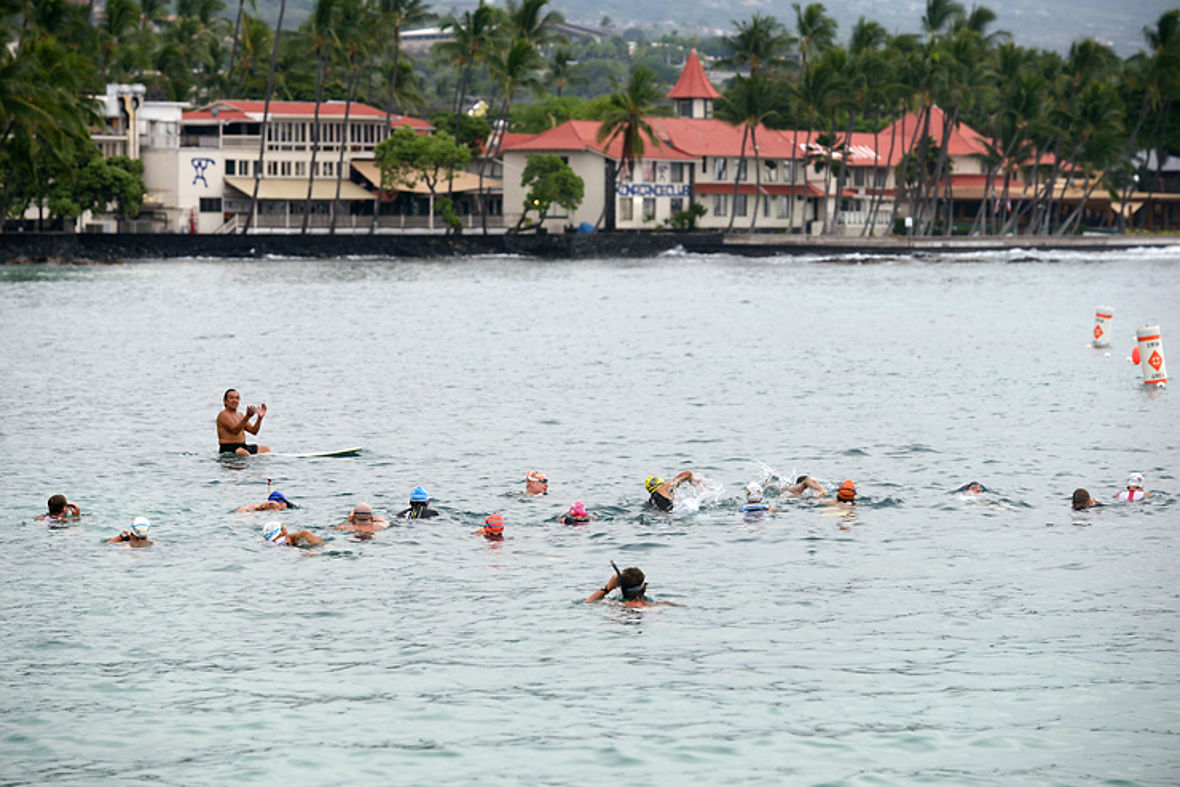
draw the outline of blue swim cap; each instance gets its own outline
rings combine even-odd
[[[289,505],[289,501],[286,499],[282,493],[278,491],[274,491],[269,495],[267,499],[271,501],[276,501],[284,503]]]
[[[421,486],[417,486],[411,491],[410,502],[421,502],[425,503],[429,501],[430,497],[426,489]]]

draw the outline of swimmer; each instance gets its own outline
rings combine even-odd
[[[409,499],[410,507],[399,512],[396,517],[406,519],[424,519],[439,516],[439,511],[428,508],[430,497],[427,490],[421,486],[417,486],[412,491]]]
[[[136,517],[129,529],[123,531],[117,536],[111,539],[106,543],[115,543],[126,542],[130,548],[150,547],[154,542],[150,540],[150,521],[145,517]]]
[[[235,510],[236,513],[255,511],[278,511],[297,508],[297,506],[289,501],[280,491],[272,491],[265,502],[257,504],[249,505],[245,505]]]
[[[671,481],[667,481],[657,476],[649,476],[645,481],[645,488],[649,493],[648,505],[660,511],[672,511],[674,503],[673,497],[675,489],[684,483],[697,484],[699,481],[690,470],[685,470],[675,476]]]
[[[338,525],[335,529],[352,531],[360,533],[372,533],[389,527],[388,521],[373,514],[371,506],[363,502],[357,504],[355,508],[351,511],[345,523]]]
[[[584,603],[592,603],[600,601],[612,591],[617,588],[621,591],[622,604],[629,607],[646,607],[655,603],[646,599],[645,594],[647,586],[644,573],[638,567],[631,567],[621,571],[611,561],[615,572],[601,588],[585,599]]]
[[[750,482],[746,487],[746,503],[738,510],[749,519],[754,519],[761,518],[767,513],[772,513],[777,510],[763,502],[763,488],[757,482]]]
[[[79,518],[81,514],[79,506],[68,501],[65,495],[57,494],[50,497],[47,502],[47,512],[36,517],[36,521],[48,520],[52,522],[60,522],[67,519]]]
[[[239,393],[233,388],[227,390],[223,396],[224,408],[216,420],[220,454],[231,453],[245,456],[261,453],[269,453],[271,449],[266,445],[246,444],[244,440],[244,433],[249,432],[253,435],[257,435],[267,410],[265,402],[257,407],[251,405],[247,406],[245,415],[240,415],[237,411],[240,401]],[[255,419],[251,424],[251,418]]]
[[[1072,499],[1072,507],[1075,511],[1102,505],[1097,499],[1093,498],[1089,492],[1083,488],[1078,488],[1073,492]]]
[[[567,525],[571,525],[584,524],[598,518],[587,511],[582,501],[575,501],[571,506],[567,512],[557,517],[557,521]]]
[[[843,504],[854,505],[856,496],[856,487],[853,481],[849,480],[845,480],[836,491],[836,500],[825,500],[824,503],[833,504],[841,503]]]
[[[983,494],[989,491],[983,485],[976,481],[972,481],[955,490],[955,493],[964,494],[970,494],[974,495]]]
[[[285,524],[277,521],[266,523],[262,528],[264,542],[271,544],[281,544],[299,547],[313,547],[325,544],[323,539],[307,530],[303,530],[292,533],[288,531]]]
[[[492,514],[487,517],[483,527],[473,533],[473,535],[481,535],[490,540],[503,540],[504,522],[502,515],[498,514]]]
[[[1150,493],[1143,489],[1144,480],[1142,474],[1138,473],[1131,473],[1128,478],[1126,483],[1127,489],[1115,495],[1116,499],[1122,502],[1138,502],[1150,496]]]
[[[549,482],[546,475],[543,471],[535,470],[531,470],[526,475],[525,481],[526,485],[525,494],[530,495],[547,495]]]
[[[823,486],[808,475],[800,475],[797,479],[795,484],[789,485],[782,488],[782,492],[796,498],[802,497],[810,490],[816,493],[813,497],[826,497],[826,492]]]

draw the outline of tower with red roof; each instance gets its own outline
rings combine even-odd
[[[676,116],[683,118],[711,118],[713,114],[713,102],[722,96],[708,80],[695,48],[689,54],[679,78],[676,83],[666,95],[675,101]]]

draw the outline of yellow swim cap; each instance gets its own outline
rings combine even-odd
[[[650,493],[654,493],[658,488],[664,484],[664,479],[654,475],[648,477],[645,481],[645,488]]]

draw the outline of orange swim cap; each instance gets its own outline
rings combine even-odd
[[[839,501],[846,502],[852,502],[856,494],[856,487],[852,480],[845,480],[840,486],[837,492],[836,496]]]
[[[504,520],[502,515],[496,514],[488,516],[485,520],[485,528],[488,532],[495,533],[502,532],[504,527]]]

